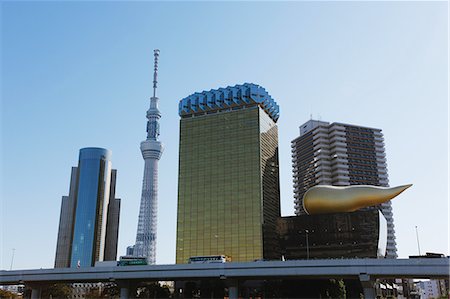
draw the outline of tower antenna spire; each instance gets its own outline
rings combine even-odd
[[[157,81],[158,62],[159,53],[160,51],[159,49],[155,49],[154,52],[154,66],[153,83],[153,97],[156,97]]]

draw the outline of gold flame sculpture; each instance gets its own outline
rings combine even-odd
[[[303,207],[308,214],[318,214],[344,212],[352,212],[362,208],[377,205],[386,202],[395,197],[413,185],[411,184],[394,187],[382,187],[363,185],[355,185],[342,187],[340,186],[333,186],[319,185],[311,188],[303,195]]]

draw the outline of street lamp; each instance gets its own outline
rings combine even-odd
[[[12,270],[14,257],[15,251],[17,249],[13,248],[12,249],[12,255],[10,267],[10,270]]]
[[[416,234],[417,244],[418,248],[419,256],[421,255],[420,248],[419,239],[418,228],[419,227],[415,226]]]
[[[309,244],[308,235],[309,231],[307,230],[305,230],[306,236],[306,246],[307,256],[307,260],[309,260]]]

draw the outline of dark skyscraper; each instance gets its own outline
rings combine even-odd
[[[279,251],[277,239],[276,221],[280,214],[278,147],[278,129],[276,123],[279,116],[278,106],[262,86],[251,84],[244,84],[194,94],[180,101],[179,108],[180,122],[179,176],[176,263],[186,263],[191,256],[225,255],[235,262],[259,259],[279,259]]]
[[[111,169],[111,152],[101,148],[82,148],[80,152],[78,167],[72,168],[69,196],[63,196],[62,201],[55,262],[55,268],[68,267],[86,267],[93,266],[96,261],[115,260],[117,253],[117,247],[120,204],[120,199],[115,199],[116,170]]]
[[[388,186],[388,178],[383,135],[380,129],[371,128],[341,123],[330,123],[321,121],[311,120],[300,126],[300,136],[292,141],[292,152],[294,187],[295,209],[296,215],[304,215],[305,213],[302,203],[304,193],[310,188],[316,185],[334,185],[338,186],[361,185]],[[387,221],[387,238],[386,257],[397,257],[394,227],[391,202],[389,201],[380,205],[381,210]]]

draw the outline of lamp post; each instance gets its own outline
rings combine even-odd
[[[419,238],[418,232],[418,228],[419,227],[415,226],[416,234],[417,244],[418,248],[419,256],[421,255],[420,249]]]
[[[309,260],[309,242],[308,235],[309,231],[307,230],[305,230],[306,236],[306,248],[307,256],[307,260]]]
[[[10,270],[12,270],[14,258],[15,250],[15,248],[13,248],[12,251],[12,255],[10,267]]]

